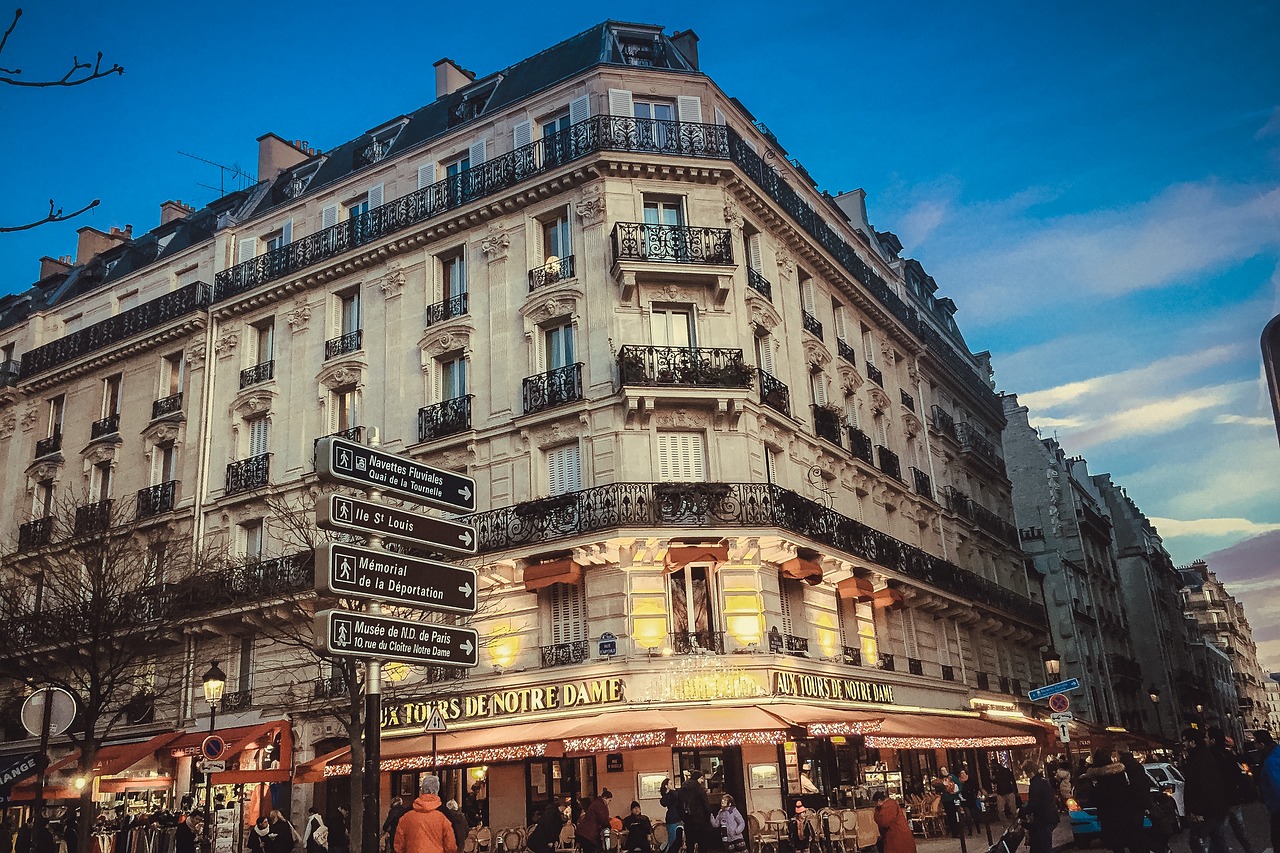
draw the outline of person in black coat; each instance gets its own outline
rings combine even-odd
[[[1092,765],[1083,777],[1091,783],[1089,806],[1096,808],[1103,845],[1118,853],[1127,850],[1148,853],[1141,838],[1141,824],[1145,809],[1142,804],[1147,792],[1136,794],[1124,764],[1114,758],[1109,749],[1100,749],[1094,752]],[[1139,829],[1135,836],[1132,824],[1136,818]]]
[[[1206,845],[1210,853],[1228,853],[1230,848],[1227,841],[1228,785],[1223,775],[1220,761],[1206,744],[1201,730],[1189,728],[1183,731],[1183,740],[1187,755],[1183,774],[1185,779],[1184,796],[1185,811],[1189,820],[1192,849]]]
[[[273,809],[270,813],[270,833],[265,848],[266,853],[292,853],[297,842],[295,838],[295,829],[289,820],[277,809]]]
[[[559,838],[564,826],[568,822],[569,800],[567,796],[558,801],[553,799],[544,808],[526,842],[527,848],[534,853],[551,853]]]
[[[1060,820],[1054,787],[1037,766],[1029,762],[1024,768],[1030,777],[1027,801],[1021,810],[1022,820],[1027,829],[1029,853],[1053,853],[1053,833]]]
[[[713,831],[711,820],[712,812],[706,790],[703,786],[701,771],[693,771],[688,780],[679,791],[679,802],[681,807],[686,843],[686,853],[693,853],[695,846],[700,853],[718,849],[718,833]]]
[[[399,821],[408,810],[402,798],[397,796],[393,798],[387,815],[381,828],[384,835],[384,849],[393,850],[395,835]]]
[[[992,766],[991,773],[994,792],[997,797],[997,809],[1001,812],[1001,816],[1011,819],[1017,816],[1019,809],[1019,802],[1016,779],[1011,769],[1001,763],[997,763]]]
[[[349,853],[350,847],[349,810],[345,805],[339,805],[334,812],[330,813],[328,824],[329,828],[328,850],[332,853]]]
[[[683,814],[679,799],[679,790],[671,788],[670,779],[663,779],[660,789],[660,803],[665,809],[665,821],[668,842],[664,853],[673,853],[680,848],[680,837],[683,827]]]
[[[34,853],[58,853],[58,844],[45,818],[37,818],[34,822],[33,834],[32,838]]]

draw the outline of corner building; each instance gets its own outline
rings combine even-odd
[[[333,433],[380,446],[476,478],[482,611],[473,622],[484,642],[480,666],[468,673],[395,666],[383,710],[383,797],[415,794],[434,753],[421,728],[437,706],[449,727],[435,754],[446,786],[494,831],[526,826],[553,795],[611,790],[655,815],[660,780],[696,768],[754,812],[802,795],[802,774],[831,802],[859,806],[880,786],[898,793],[942,767],[966,763],[981,775],[996,752],[1034,749],[1045,729],[1024,716],[1026,691],[1041,683],[1047,621],[1023,567],[999,442],[1005,419],[984,361],[970,353],[936,284],[890,233],[871,228],[860,192],[836,199],[820,191],[763,124],[699,70],[695,35],[609,21],[486,78],[438,62],[437,101],[322,154],[268,135],[260,139],[260,184],[236,197],[206,245],[216,269],[207,316],[202,480],[195,495],[201,540],[227,544],[283,594],[311,588],[306,556],[293,556],[272,505],[327,494],[313,473],[314,440]],[[203,621],[189,660],[232,649],[245,723],[280,718],[292,724],[294,806],[341,798],[349,762],[333,727],[297,696],[323,694],[331,674],[316,662],[255,638],[252,620],[236,616]]]

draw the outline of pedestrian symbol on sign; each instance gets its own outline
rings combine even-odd
[[[335,503],[337,510],[337,518],[344,521],[350,521],[350,514],[351,504],[345,501],[336,501]]]
[[[352,466],[351,463],[351,452],[344,448],[340,450],[338,463],[338,467],[350,470]]]
[[[344,558],[339,561],[338,568],[338,576],[340,580],[350,583],[353,579],[352,576],[353,566],[350,558]]]
[[[340,644],[346,644],[350,635],[351,627],[350,622],[346,620],[338,620],[334,619],[334,630],[336,641]]]

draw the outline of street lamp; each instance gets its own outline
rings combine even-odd
[[[1156,724],[1157,732],[1162,732],[1163,730],[1159,704],[1160,700],[1160,693],[1157,687],[1151,686],[1149,694],[1149,698],[1152,703],[1156,720]]]
[[[215,730],[217,708],[222,699],[226,681],[226,674],[218,667],[218,662],[213,660],[209,669],[203,676],[203,687],[204,697],[209,706],[210,715],[209,730],[211,735]],[[211,853],[213,840],[212,786],[211,773],[205,773],[206,788],[205,809],[206,826],[205,833],[208,849]]]
[[[1051,650],[1044,653],[1043,658],[1044,670],[1051,680],[1057,678],[1061,671],[1061,656],[1055,651]]]

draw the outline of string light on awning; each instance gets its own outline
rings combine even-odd
[[[962,738],[894,737],[871,735],[866,737],[865,744],[870,749],[944,749],[991,748],[1033,746],[1037,744],[1037,739],[1033,736],[1017,736]]]
[[[613,734],[609,735],[565,738],[562,743],[566,752],[615,752],[641,748],[664,746],[668,744],[668,734],[664,731],[624,734]]]
[[[786,731],[746,731],[687,733],[676,735],[675,747],[693,749],[745,745],[778,745],[787,739]]]
[[[848,736],[853,735],[862,735],[878,731],[882,726],[882,720],[870,720],[872,721],[816,723],[809,724],[807,728],[810,736],[815,737]]]
[[[434,766],[474,765],[521,761],[526,759],[543,757],[547,750],[547,742],[445,752],[440,752],[434,765],[429,754],[403,757],[381,761],[379,766],[382,772],[422,769],[428,769]],[[351,764],[325,765],[323,772],[325,777],[347,776],[351,774]]]

